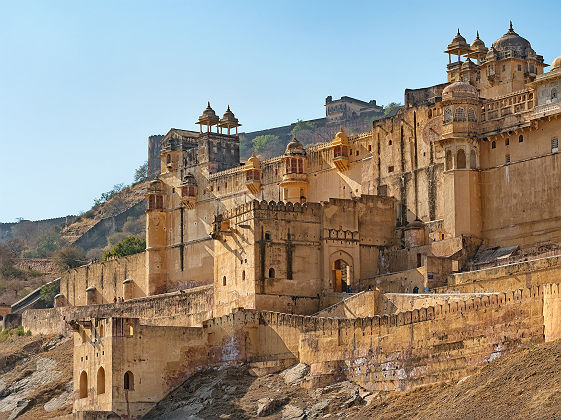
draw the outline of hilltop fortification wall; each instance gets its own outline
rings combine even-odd
[[[415,386],[447,380],[457,380],[469,374],[477,367],[521,346],[551,340],[560,336],[561,299],[559,293],[559,283],[488,295],[476,296],[463,301],[453,301],[391,315],[352,319],[338,319],[242,310],[204,323],[216,362],[225,360],[220,349],[226,349],[230,359],[258,362],[292,359],[311,365],[310,386],[321,385],[336,379],[347,378],[373,390],[404,390]]]
[[[65,272],[61,279],[60,288],[60,293],[64,295],[66,301],[69,305],[80,306],[91,304],[103,304],[112,303],[115,297],[137,298],[147,296],[148,290],[146,278],[145,253],[139,253],[125,257],[86,265]],[[126,296],[124,281],[129,279],[133,281],[129,289],[132,296]]]
[[[213,311],[213,295],[212,286],[203,286],[186,291],[134,299],[121,303],[84,306],[66,306],[49,309],[26,310],[22,316],[22,324],[26,330],[30,330],[34,333],[51,334],[69,334],[68,321],[92,318],[99,318],[120,317],[141,319],[143,324],[147,325],[176,326],[201,326],[203,321],[212,317]]]
[[[448,276],[448,286],[435,289],[437,293],[456,292],[466,293],[475,292],[498,292],[506,290],[514,290],[525,287],[529,287],[558,282],[561,277],[561,256],[557,256],[529,261],[520,262],[497,267],[467,272],[455,273]]]

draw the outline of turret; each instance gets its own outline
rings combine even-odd
[[[295,137],[287,146],[282,159],[285,164],[285,171],[280,186],[283,190],[284,201],[297,202],[305,202],[307,198],[308,183],[306,170],[307,162],[307,158],[305,149],[301,143]]]
[[[181,185],[180,183],[181,195],[181,201],[184,206],[189,209],[194,208],[197,198],[197,194],[198,190],[196,180],[193,174],[187,173],[183,178]]]
[[[445,230],[450,236],[467,235],[479,237],[481,233],[481,208],[479,162],[479,140],[478,140],[481,105],[477,89],[468,83],[462,82],[455,82],[446,87],[442,93],[443,124],[441,138],[439,142],[445,153],[444,194],[446,198],[444,202],[445,222]],[[458,212],[459,207],[462,211]]]
[[[262,172],[260,162],[253,152],[251,156],[247,162],[244,166],[243,171],[246,177],[246,186],[251,193],[256,194],[260,192],[261,188],[261,180]]]
[[[339,131],[331,142],[329,146],[333,153],[332,157],[332,161],[335,166],[338,170],[342,172],[347,170],[349,166],[349,139],[347,135],[343,130],[342,125]]]
[[[148,203],[146,226],[146,263],[149,295],[164,293],[166,290],[166,285],[167,261],[166,257],[167,235],[166,227],[167,223],[167,213],[164,209],[164,185],[161,180],[156,179],[149,184],[146,196]]]

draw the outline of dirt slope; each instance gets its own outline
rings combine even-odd
[[[16,410],[21,410],[18,419],[49,419],[71,412],[72,394],[72,340],[67,338],[35,336],[29,337],[19,337],[15,336],[8,341],[0,343],[0,419],[8,418]]]
[[[463,379],[457,383],[428,386],[405,392],[379,393],[371,394],[348,382],[333,384],[325,388],[309,391],[297,385],[289,384],[278,374],[257,378],[250,375],[246,366],[202,372],[189,380],[165,399],[144,418],[153,419],[241,419],[258,418],[257,411],[268,403],[271,407],[269,413],[266,409],[259,418],[276,419],[332,418],[377,419],[561,419],[561,340],[535,347],[522,349],[486,365],[476,374]]]

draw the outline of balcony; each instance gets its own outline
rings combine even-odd
[[[541,118],[549,116],[556,115],[561,113],[561,101],[558,102],[546,104],[535,107],[533,112],[532,119]]]

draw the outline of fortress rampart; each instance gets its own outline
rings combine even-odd
[[[404,390],[414,386],[452,379],[456,380],[467,375],[478,366],[494,359],[522,345],[539,343],[560,337],[561,296],[558,284],[549,284],[502,293],[472,297],[464,301],[454,301],[395,314],[352,319],[340,319],[243,310],[204,323],[215,358],[211,363],[223,363],[229,360],[217,356],[227,342],[237,358],[252,362],[292,359],[312,365],[311,385],[325,383],[337,378],[345,378],[356,381],[366,388],[378,390]]]
[[[70,334],[68,322],[91,318],[125,317],[142,319],[143,324],[150,325],[200,326],[204,320],[211,318],[213,313],[213,286],[209,285],[196,288],[186,291],[129,300],[122,303],[81,306],[66,306],[49,309],[29,310],[25,311],[22,316],[22,324],[26,330],[30,330],[34,333],[51,334]]]

